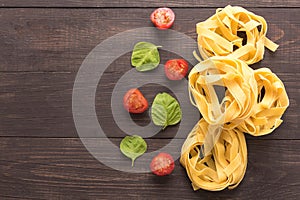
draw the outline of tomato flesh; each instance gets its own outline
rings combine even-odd
[[[158,155],[154,157],[150,164],[150,168],[153,173],[158,176],[163,176],[171,174],[175,167],[174,161],[171,155],[167,153],[159,153]]]
[[[131,113],[142,113],[148,109],[148,102],[144,96],[137,88],[133,88],[128,91],[127,92],[124,96],[123,101],[123,105],[126,110]]]
[[[188,62],[183,59],[172,59],[174,60],[170,60],[165,63],[165,73],[167,77],[171,80],[179,80],[183,79],[186,75],[188,71]]]
[[[166,29],[170,28],[173,24],[175,19],[175,15],[173,11],[169,8],[163,7],[164,8],[159,8],[153,11],[150,17],[152,22],[157,28],[162,29]]]

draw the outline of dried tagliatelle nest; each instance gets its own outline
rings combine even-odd
[[[191,71],[189,75],[189,87],[192,97],[191,101],[199,110],[203,117],[209,124],[216,125],[221,125],[229,123],[231,127],[239,125],[244,120],[250,117],[253,112],[253,107],[256,103],[258,94],[257,83],[254,76],[254,70],[241,60],[227,57],[211,57],[211,58],[197,64]],[[216,86],[223,88],[223,90],[216,90]],[[224,97],[222,98],[218,97],[218,93]]]
[[[247,161],[247,148],[244,134],[237,129],[227,130],[222,130],[216,142],[212,148],[210,153],[204,153],[203,146],[210,131],[210,125],[202,118],[190,133],[182,147],[182,151],[180,161],[185,168],[189,177],[192,182],[192,186],[194,190],[203,189],[213,191],[218,191],[227,188],[232,189],[238,186],[238,185],[242,180],[246,171]]]
[[[198,23],[196,26],[199,48],[202,48],[200,52],[203,50],[202,56],[229,56],[233,58],[239,58],[248,64],[252,64],[258,62],[263,59],[264,53],[264,47],[266,47],[272,51],[275,51],[279,46],[266,37],[267,29],[267,24],[264,18],[246,10],[241,7],[228,5],[224,8],[217,9],[215,15],[214,15],[203,22]]]
[[[275,130],[283,121],[281,118],[287,108],[289,104],[289,100],[283,82],[275,75],[277,74],[272,73],[270,69],[266,68],[262,68],[254,71],[254,75],[257,82],[258,89],[258,93],[257,102],[254,106],[252,115],[247,119],[241,122],[241,123],[237,128],[242,131],[250,134],[254,136],[259,136],[268,134]]]

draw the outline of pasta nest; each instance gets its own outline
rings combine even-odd
[[[215,15],[209,18],[205,21],[197,24],[196,28],[198,36],[198,44],[202,57],[223,56],[229,56],[233,58],[239,58],[248,64],[252,64],[258,62],[263,59],[264,51],[265,46],[272,51],[276,51],[279,46],[266,37],[267,29],[267,24],[264,18],[246,10],[241,7],[228,5],[224,8],[217,9]]]
[[[207,134],[209,134],[210,125],[202,118],[190,133],[187,138],[182,147],[182,152],[180,160],[181,164],[185,167],[188,175],[192,183],[193,190],[203,189],[213,191],[217,191],[222,190],[228,187],[230,189],[237,187],[244,177],[247,165],[247,150],[245,138],[243,133],[237,129],[227,130],[221,130],[220,136],[219,136],[210,153],[205,154],[202,150],[206,139]]]
[[[257,83],[254,76],[254,70],[247,66],[247,64],[240,60],[227,57],[211,57],[211,58],[201,62],[192,69],[189,75],[189,89],[192,95],[191,101],[199,110],[203,117],[209,124],[216,125],[221,125],[226,124],[223,126],[232,128],[238,126],[241,122],[250,117],[253,113],[253,105],[256,104],[258,92]]]
[[[284,121],[280,119],[289,105],[289,99],[284,86],[282,82],[270,69],[266,68],[262,68],[254,71],[254,75],[257,82],[258,90],[257,104],[253,106],[253,114],[247,119],[243,121],[237,128],[246,133],[248,133],[254,136],[259,136],[268,134],[275,130],[275,129]]]

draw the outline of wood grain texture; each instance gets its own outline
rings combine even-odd
[[[152,27],[149,17],[152,9],[136,9],[132,10],[128,9],[1,9],[0,22],[0,43],[1,47],[0,58],[0,71],[69,71],[76,72],[79,68],[84,59],[93,48],[106,39],[118,33],[129,30],[146,26]],[[268,37],[276,42],[280,45],[279,49],[274,53],[266,50],[265,59],[256,65],[259,67],[268,66],[278,73],[281,72],[300,72],[300,69],[296,66],[300,65],[299,49],[300,41],[300,12],[296,9],[270,9],[257,8],[249,10],[265,17],[269,25],[268,33]],[[196,40],[195,24],[206,19],[215,13],[215,9],[174,9],[177,17],[173,28],[172,29],[185,34]]]
[[[154,1],[147,0],[139,2],[126,0],[111,1],[97,0],[78,0],[52,1],[32,0],[28,1],[14,0],[0,0],[0,151],[0,199],[65,199],[223,199],[300,199],[300,166],[299,107],[300,51],[300,5],[298,0],[278,1],[273,0],[251,1],[241,0],[238,4],[263,17],[269,22],[268,37],[280,45],[279,49],[274,53],[266,50],[264,60],[252,66],[254,69],[267,66],[271,68],[284,83],[290,99],[290,106],[283,117],[284,123],[272,134],[261,137],[246,136],[248,149],[248,167],[243,182],[234,190],[225,190],[221,192],[193,191],[186,173],[177,160],[173,174],[167,177],[159,178],[150,173],[136,174],[117,171],[101,163],[90,154],[79,139],[75,127],[72,114],[72,91],[76,74],[85,58],[94,47],[108,38],[124,31],[142,27],[153,27],[148,17],[155,7],[168,6],[174,8],[176,20],[172,29],[185,34],[196,40],[195,24],[206,19],[214,13],[216,7],[222,7],[228,4],[236,5],[235,1],[220,2],[215,0],[211,1],[186,0]],[[115,85],[122,75],[130,69],[130,49],[126,54],[118,58],[107,68],[98,85],[96,95],[96,109],[98,120],[106,135],[112,143],[118,146],[125,133],[117,127],[112,116],[110,99]],[[180,144],[184,142],[186,133],[182,133],[180,138],[173,139],[179,126],[173,126],[147,140],[149,152],[158,150],[173,140]],[[169,90],[161,86],[149,84],[140,88],[150,101],[158,91]],[[113,156],[107,145],[108,150],[103,152],[104,157],[111,158],[111,163],[130,164],[130,160],[121,155]],[[150,117],[146,114],[141,116],[130,116],[137,124],[143,126],[150,122]],[[86,139],[94,146],[100,145],[107,146],[96,134],[89,134]],[[161,50],[162,64],[175,54]],[[181,145],[172,145],[171,152],[179,153]],[[193,119],[192,113],[187,119]]]
[[[0,145],[2,151],[0,157],[0,182],[1,192],[0,196],[6,196],[22,198],[39,199],[93,199],[97,198],[106,199],[114,199],[118,197],[136,199],[150,199],[159,197],[165,199],[198,199],[203,197],[217,199],[271,199],[275,197],[278,199],[298,199],[300,196],[299,188],[300,146],[300,141],[282,141],[272,140],[268,141],[254,140],[248,141],[248,157],[249,161],[246,175],[239,187],[232,191],[228,190],[221,192],[209,192],[201,190],[193,193],[188,177],[177,159],[175,169],[172,175],[163,178],[154,176],[150,173],[136,174],[128,173],[117,171],[103,165],[92,157],[84,148],[79,139],[69,139],[11,138],[1,138]],[[160,144],[163,140],[154,140],[147,140],[153,150],[157,149]]]
[[[135,9],[133,13],[126,9],[111,9],[105,10],[85,9],[2,9],[1,22],[3,27],[0,32],[1,38],[0,42],[3,49],[0,53],[0,72],[10,72],[1,74],[1,96],[0,100],[5,106],[1,108],[3,112],[0,135],[4,136],[67,137],[77,137],[72,118],[71,103],[72,89],[76,74],[86,55],[99,43],[109,37],[120,32],[139,27],[144,21],[148,21],[147,26],[152,26],[148,19],[151,9]],[[268,17],[270,27],[268,35],[281,45],[276,53],[266,52],[265,59],[252,67],[256,68],[267,66],[277,73],[286,85],[291,101],[291,105],[286,115],[282,130],[287,127],[288,132],[267,136],[273,138],[299,138],[296,133],[298,126],[298,117],[299,109],[297,105],[299,88],[297,82],[300,72],[298,66],[300,62],[298,46],[299,42],[299,14],[296,10],[282,9],[276,9],[280,15],[274,15],[272,9],[254,9],[259,14],[263,14]],[[106,72],[98,88],[97,110],[107,110],[99,117],[108,131],[108,135],[112,137],[123,136],[119,130],[111,132],[111,127],[116,127],[112,120],[110,106],[110,97],[114,85],[124,72],[130,69],[130,52],[114,62]],[[186,9],[182,12],[176,8],[177,20],[173,29],[186,34],[192,38],[196,38],[194,27],[197,22],[206,19],[215,9],[199,9]],[[162,53],[163,64],[169,56],[166,51]],[[172,129],[163,136],[172,138]],[[199,15],[199,19],[194,18]],[[20,74],[12,72],[21,72]]]
[[[72,93],[73,85],[76,73],[57,73],[24,72],[22,73],[0,73],[0,106],[0,136],[44,137],[78,137],[74,124],[72,112]],[[111,108],[111,98],[114,86],[124,72],[116,71],[119,65],[118,59],[106,70],[99,83],[96,94],[96,109],[99,123],[106,134],[110,137],[124,137],[125,133],[116,126]],[[284,122],[274,133],[262,138],[267,139],[300,139],[298,132],[299,122],[299,85],[296,81],[300,79],[300,73],[293,74],[289,73],[279,73],[278,75],[285,84],[290,100],[290,106],[283,117]],[[150,102],[158,92],[165,91],[165,88],[154,85],[143,86],[142,91]],[[147,125],[150,121],[150,117],[146,114],[131,118],[139,125]],[[173,137],[177,130],[178,126],[174,126],[167,129],[159,137],[168,138]],[[195,117],[197,113],[190,113],[186,120],[191,120]],[[123,67],[124,71],[131,69],[129,65],[128,68]],[[87,137],[96,137],[97,135],[91,135],[87,134]],[[120,59],[122,60],[127,57],[126,55]],[[185,136],[189,133],[181,133]],[[122,99],[119,103],[122,104]]]
[[[232,0],[228,1],[222,1],[214,0],[210,1],[196,0],[189,0],[179,1],[175,0],[161,1],[155,1],[147,0],[136,2],[137,1],[127,0],[110,1],[102,0],[66,0],[62,1],[56,0],[49,1],[37,0],[24,1],[20,0],[0,0],[0,6],[5,7],[95,7],[99,8],[114,7],[160,7],[164,6],[171,7],[223,7],[229,4],[242,6],[247,7],[299,7],[300,5],[297,0],[292,0],[282,1],[270,0],[252,1],[242,0],[237,2]]]

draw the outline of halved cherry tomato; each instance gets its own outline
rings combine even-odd
[[[172,59],[174,60],[170,60],[165,63],[165,73],[167,77],[171,80],[180,80],[185,77],[188,71],[188,62],[183,59]]]
[[[131,89],[124,95],[123,102],[124,107],[128,112],[133,113],[142,113],[146,110],[148,109],[148,102],[142,93],[136,88],[132,88],[134,89]]]
[[[156,27],[160,29],[166,29],[170,28],[173,24],[175,19],[175,15],[173,11],[169,8],[163,7],[162,8],[158,8],[152,12],[151,17],[150,15],[151,20]]]
[[[150,165],[150,168],[153,173],[159,176],[163,176],[171,174],[174,169],[175,166],[174,161],[171,155],[167,153],[159,153],[158,155],[154,157]]]

